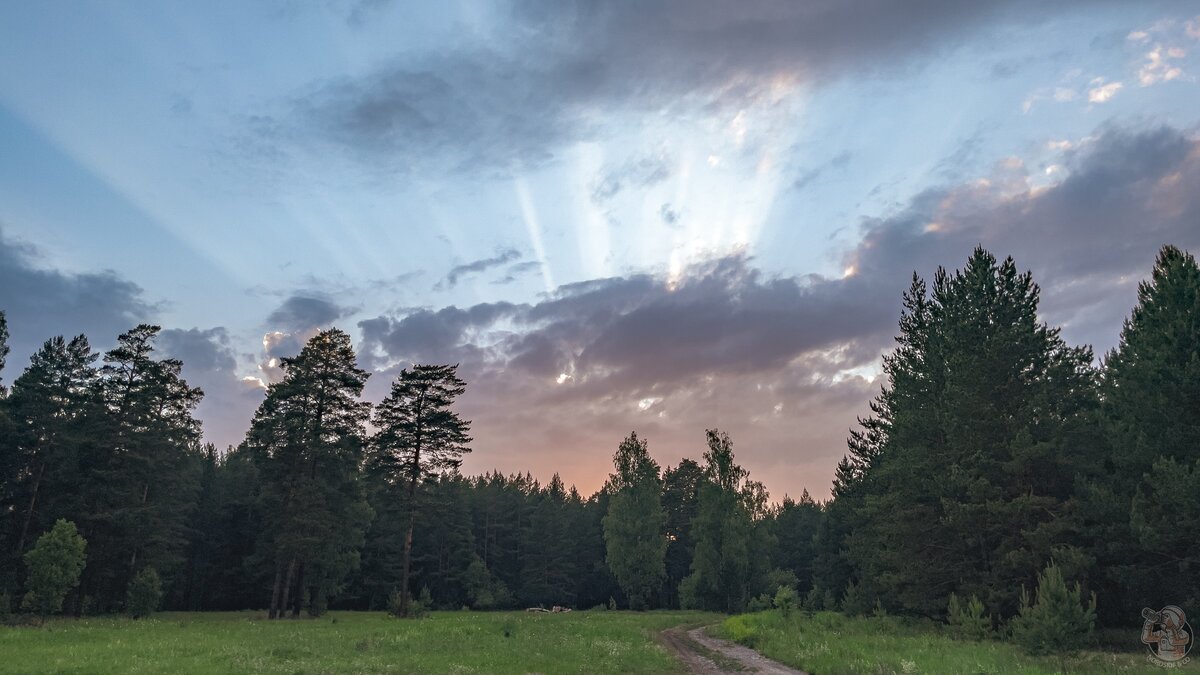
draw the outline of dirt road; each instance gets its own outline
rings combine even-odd
[[[724,675],[732,673],[759,673],[767,675],[806,675],[802,672],[768,659],[750,648],[709,636],[704,631],[704,627],[681,626],[661,632],[662,641],[687,667],[690,672],[697,675]]]

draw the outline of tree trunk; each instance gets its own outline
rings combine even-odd
[[[413,559],[413,527],[416,523],[416,477],[408,483],[408,533],[404,535],[404,574],[401,578],[400,593],[400,616],[408,616],[408,571]]]
[[[277,616],[281,617],[284,615],[289,604],[289,597],[295,574],[296,568],[296,561],[293,557],[288,564],[286,578],[283,587],[283,593],[281,602],[279,606],[279,611]]]
[[[40,463],[38,472],[34,483],[29,505],[26,512],[20,536],[18,540],[15,553],[19,557],[21,556],[28,531],[35,508],[40,487],[40,483],[44,474],[45,464],[44,460]]]
[[[292,611],[292,618],[299,618],[305,596],[305,566],[302,562],[299,566],[298,580],[295,599]]]
[[[268,619],[275,619],[277,616],[281,592],[282,570],[282,562],[277,561],[276,569],[270,606],[268,615]]]
[[[136,564],[138,553],[138,548],[136,544],[131,555],[130,564],[130,573],[132,574],[136,573]],[[148,482],[144,486],[143,493],[141,498],[140,505],[144,506],[148,497]]]

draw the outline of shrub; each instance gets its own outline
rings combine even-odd
[[[983,603],[973,594],[964,607],[956,594],[951,594],[948,607],[948,622],[954,635],[959,638],[978,641],[988,638],[992,631],[992,617],[986,613]]]
[[[773,601],[774,607],[779,610],[783,618],[790,618],[792,612],[798,604],[798,595],[795,589],[789,585],[784,585],[779,587],[775,594]]]
[[[848,615],[855,616],[866,616],[872,609],[872,604],[860,585],[851,581],[847,586],[842,600],[841,607],[843,612]]]
[[[771,608],[771,598],[765,593],[752,598],[747,602],[746,611],[751,613],[764,611]]]
[[[1036,600],[1031,605],[1028,592],[1022,589],[1019,613],[1011,622],[1013,640],[1030,654],[1057,654],[1064,659],[1092,641],[1096,616],[1096,601],[1094,593],[1085,603],[1080,583],[1076,583],[1073,588],[1068,588],[1057,565],[1052,561],[1038,577]]]
[[[29,591],[24,600],[24,607],[44,617],[61,610],[64,597],[77,585],[85,563],[86,541],[79,535],[75,525],[69,521],[60,518],[51,530],[39,537],[33,548],[23,556],[28,570],[28,581]]]
[[[814,585],[806,595],[803,602],[804,609],[808,612],[813,612],[820,611],[826,608],[824,603],[825,593],[819,586]]]
[[[156,570],[152,567],[146,567],[133,577],[127,590],[125,609],[134,619],[147,617],[157,610],[162,598],[161,580]]]

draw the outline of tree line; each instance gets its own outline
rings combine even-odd
[[[1128,625],[1144,606],[1200,605],[1200,323],[1200,271],[1192,255],[1170,246],[1163,248],[1114,349],[1097,362],[1089,346],[1071,346],[1038,316],[1039,287],[1013,263],[977,248],[960,271],[937,270],[930,286],[915,274],[904,297],[896,348],[883,359],[886,383],[849,439],[829,500],[819,504],[807,494],[775,502],[736,460],[732,438],[716,429],[705,431],[702,457],[662,469],[636,432],[618,444],[606,485],[586,498],[555,475],[544,485],[529,474],[463,476],[458,467],[470,447],[470,425],[453,408],[466,386],[453,365],[415,365],[400,372],[383,402],[373,407],[360,397],[369,374],[358,367],[349,335],[335,328],[321,332],[282,365],[284,378],[270,385],[242,444],[222,452],[203,443],[193,412],[203,393],[181,379],[181,362],[154,354],[155,326],[137,326],[101,357],[83,336],[47,340],[0,400],[0,608],[83,614],[128,611],[147,602],[181,610],[266,609],[270,617],[319,615],[330,608],[378,609],[409,617],[430,608],[508,608],[525,606],[690,607],[730,612],[779,605],[862,613],[876,611],[962,621],[1005,621],[1031,613],[1028,591],[1049,580],[1078,586],[1071,598],[1095,597],[1100,624]],[[85,560],[53,604],[38,592],[54,549]],[[0,369],[8,333],[0,313]]]

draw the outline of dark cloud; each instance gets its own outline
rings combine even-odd
[[[662,182],[670,177],[672,169],[669,157],[664,152],[630,159],[620,164],[607,166],[602,169],[592,186],[592,201],[598,204],[602,204],[610,200],[623,190],[629,187],[647,188]]]
[[[261,381],[255,378],[242,378],[237,375],[237,359],[226,330],[221,327],[207,329],[166,329],[161,332],[157,346],[166,355],[183,361],[183,376],[191,386],[200,386],[205,394],[195,413],[203,423],[204,439],[222,449],[239,443],[244,436],[254,412],[264,393]]]
[[[541,265],[540,261],[525,261],[509,266],[506,271],[505,276],[491,283],[495,285],[501,285],[511,283],[515,281],[519,278],[535,270],[540,269]]]
[[[116,336],[153,316],[156,308],[145,300],[141,288],[111,271],[72,273],[46,267],[33,247],[6,238],[0,227],[0,309],[7,314],[12,352],[8,359],[4,379],[11,381],[27,364],[27,358],[47,339],[57,335],[72,336],[83,332],[97,348],[115,343]]]
[[[864,240],[846,258],[859,274],[880,278],[901,278],[913,269],[930,271],[938,265],[953,266],[963,259],[979,243],[1000,255],[1012,255],[1022,267],[1031,269],[1043,289],[1043,313],[1073,341],[1093,344],[1102,351],[1114,345],[1121,322],[1136,300],[1136,283],[1148,273],[1158,249],[1168,243],[1196,250],[1200,242],[1200,141],[1170,127],[1136,128],[1108,127],[1068,152],[1063,159],[1066,178],[1050,186],[1037,186],[1040,171],[1033,173],[1018,160],[1005,160],[988,179],[929,191],[914,198],[904,210],[891,217],[866,221]]]
[[[598,110],[666,115],[678,110],[735,110],[750,101],[765,99],[779,82],[818,83],[851,72],[887,71],[958,45],[983,26],[1040,21],[1072,4],[1015,0],[1004,3],[960,2],[953,0],[877,0],[794,2],[787,0],[750,0],[731,13],[728,3],[719,0],[598,3],[540,0],[512,3],[508,22],[498,21],[497,40],[479,41],[491,45],[424,56],[403,55],[365,76],[324,82],[297,96],[279,119],[260,116],[260,127],[283,143],[346,151],[348,157],[391,171],[426,169],[505,173],[542,164],[554,158],[564,143],[593,140],[608,133],[594,112]],[[620,189],[620,183],[601,178],[595,194],[601,198]]]
[[[844,151],[835,156],[828,161],[816,167],[802,173],[793,183],[793,188],[797,190],[802,190],[819,178],[831,171],[844,169],[849,163],[853,156],[849,151]]]
[[[287,299],[269,315],[267,320],[270,327],[293,332],[302,332],[315,328],[325,327],[353,312],[353,310],[341,307],[329,299],[312,295],[293,295]]]
[[[444,290],[453,289],[463,276],[477,273],[501,266],[521,258],[521,253],[513,248],[506,248],[498,251],[494,256],[455,266],[447,274],[435,287],[435,290]]]
[[[915,270],[928,279],[939,266],[958,267],[979,243],[1001,256],[1010,254],[1042,284],[1043,318],[1062,326],[1068,341],[1111,347],[1160,246],[1168,242],[1200,251],[1200,142],[1173,128],[1105,128],[1062,158],[1066,179],[1050,184],[1016,160],[1003,161],[989,177],[924,192],[894,214],[862,222],[863,240],[844,256],[848,274],[839,278],[769,276],[740,254],[694,264],[673,279],[657,274],[637,274],[566,285],[530,304],[483,304],[467,308],[422,309],[360,322],[364,353],[389,374],[413,361],[458,362],[470,385],[462,406],[475,425],[477,451],[467,469],[553,466],[571,476],[603,476],[605,462],[623,433],[632,428],[651,437],[651,450],[665,463],[702,451],[702,429],[716,425],[731,431],[743,462],[778,492],[804,485],[818,495],[828,488],[834,462],[844,451],[846,434],[878,388],[879,355],[891,347],[903,291]]]

